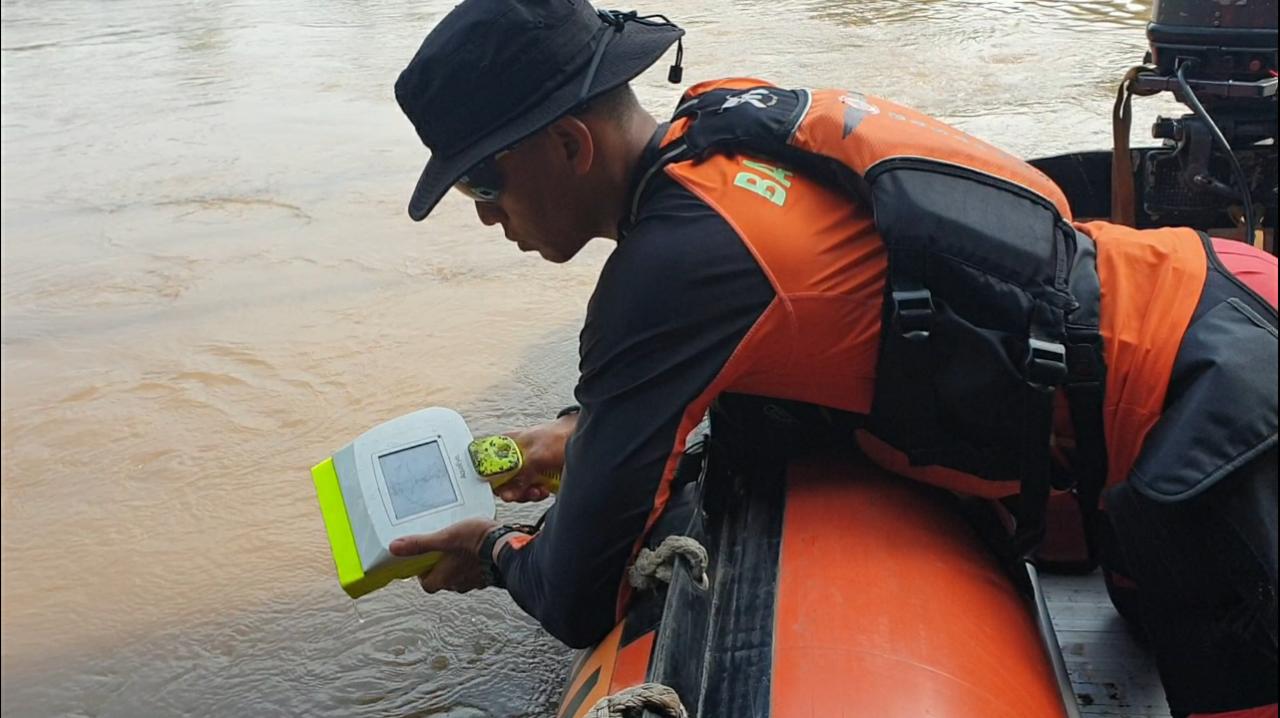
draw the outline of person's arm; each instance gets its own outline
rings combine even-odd
[[[707,391],[743,338],[774,298],[774,290],[753,257],[725,221],[689,192],[669,183],[650,200],[647,216],[624,240],[604,268],[580,339],[581,377],[575,393],[582,408],[567,446],[560,492],[536,538],[520,533],[507,534],[494,545],[498,572],[515,601],[561,641],[578,648],[594,644],[613,627],[623,573],[651,521],[656,519],[688,431],[699,422],[711,397]],[[485,585],[479,554],[485,537],[497,522],[476,519],[427,535],[406,537],[393,543],[391,552],[402,557],[436,550],[446,553],[439,564],[419,579],[426,591],[465,591]],[[558,440],[550,429],[542,433],[553,455]]]
[[[725,222],[692,195],[673,189],[664,194],[666,214],[635,230],[620,245],[604,269],[581,336],[581,378],[575,393],[581,409],[573,436],[568,443],[561,489],[541,532],[532,539],[514,539],[498,551],[498,570],[515,601],[555,636],[570,646],[583,647],[595,643],[612,628],[625,569],[650,521],[658,515],[688,430],[698,423],[712,398],[706,391],[775,294],[753,257]]]

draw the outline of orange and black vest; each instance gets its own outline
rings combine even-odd
[[[693,87],[670,124],[641,154],[630,214],[591,300],[580,343],[582,376],[575,391],[583,412],[566,452],[566,480],[543,530],[537,537],[498,559],[511,596],[555,635],[578,646],[598,639],[627,606],[626,553],[634,557],[680,491],[677,476],[691,434],[715,402],[741,395],[817,405],[822,416],[846,412],[866,454],[889,470],[961,492],[996,498],[1022,492],[1020,534],[1033,540],[1034,514],[1048,488],[1050,453],[1073,461],[1065,477],[1101,495],[1103,481],[1146,480],[1145,491],[1175,500],[1193,495],[1276,439],[1275,312],[1236,290],[1192,229],[1141,231],[1099,223],[1072,227],[1067,203],[1054,185],[1028,165],[948,126],[881,99],[843,91],[786,91],[755,80],[727,80]],[[1269,363],[1270,383],[1252,381],[1243,365]],[[1073,433],[1079,449],[1070,457],[1065,433]]]
[[[1057,475],[1059,488],[1075,487],[1089,506],[1098,501],[1104,487],[1135,477],[1150,497],[1169,502],[1197,495],[1239,464],[1276,443],[1276,310],[1224,269],[1205,234],[1184,227],[1141,230],[1101,222],[1073,225],[1069,205],[1059,188],[1031,165],[953,127],[881,98],[843,90],[785,90],[748,77],[696,84],[682,96],[658,158],[643,176],[663,171],[723,214],[760,262],[787,306],[787,318],[767,317],[757,329],[792,321],[792,337],[820,353],[791,363],[753,347],[741,347],[731,363],[763,365],[717,388],[798,399],[868,414],[864,450],[887,468],[963,492],[999,497],[1020,489],[1028,512],[1040,505],[1049,487],[1050,434],[1076,444],[1070,475]],[[874,218],[818,200],[801,209],[803,246],[796,246],[764,212],[786,209],[791,183],[811,179],[840,190]],[[861,239],[881,244],[887,257],[880,326],[865,328],[839,299],[860,294],[885,261]],[[878,330],[878,350],[869,379],[862,340],[830,335],[834,326],[865,335]],[[831,259],[831,270],[813,275],[813,267],[791,258],[815,253]],[[768,159],[778,164],[722,161],[737,154]],[[843,361],[856,370],[841,377],[835,364]],[[874,383],[868,411],[863,385]]]
[[[842,91],[789,91],[750,79],[697,85],[687,93],[672,123],[641,155],[631,213],[593,295],[582,336],[581,420],[566,455],[566,482],[542,534],[499,558],[511,596],[555,634],[583,643],[610,624],[600,606],[614,585],[618,616],[629,602],[624,553],[634,557],[671,503],[688,438],[715,401],[741,394],[811,404],[851,413],[864,452],[889,470],[964,493],[995,497],[1024,493],[1021,538],[1034,538],[1035,508],[1047,490],[1050,452],[1073,461],[1066,478],[1101,495],[1103,482],[1148,476],[1146,490],[1176,500],[1193,495],[1276,438],[1276,381],[1254,383],[1242,364],[1276,365],[1275,313],[1235,289],[1192,229],[1141,231],[1099,223],[1072,227],[1066,202],[1051,182],[1022,162],[941,123],[881,99]],[[1070,432],[1079,448],[1072,457],[1066,451]]]
[[[1079,441],[1089,440],[1094,473],[1104,470],[1100,405],[1105,376],[1099,325],[1099,288],[1093,240],[1073,228],[1068,202],[1053,181],[1023,161],[929,117],[880,98],[839,90],[784,90],[753,79],[729,79],[696,85],[683,96],[652,172],[675,165],[695,191],[700,160],[739,152],[776,162],[739,173],[731,182],[766,202],[719,209],[739,231],[766,268],[785,265],[786,237],[752,237],[751,214],[787,203],[792,172],[840,188],[871,209],[875,225],[867,228],[885,247],[887,262],[873,398],[866,426],[875,437],[904,454],[912,466],[936,466],[1002,484],[1020,484],[1024,507],[1040,506],[1049,490],[1049,450],[1055,389],[1070,385]],[[1037,528],[1033,515],[1023,512],[1024,528]],[[820,227],[831,219],[812,215],[806,221]]]

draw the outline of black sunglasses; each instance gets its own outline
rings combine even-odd
[[[497,153],[483,160],[475,165],[454,184],[455,188],[474,201],[479,202],[493,203],[499,200],[503,188],[502,175],[496,164],[496,160],[511,151],[513,147]]]

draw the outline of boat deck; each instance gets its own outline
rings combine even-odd
[[[1169,718],[1170,712],[1164,697],[1152,655],[1136,641],[1110,602],[1099,571],[1085,576],[1058,576],[1041,573],[1041,582],[1083,716],[1096,716],[1146,718]]]

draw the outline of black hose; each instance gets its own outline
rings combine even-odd
[[[1181,63],[1175,73],[1187,104],[1201,120],[1207,124],[1215,140],[1225,152],[1230,162],[1235,180],[1239,186],[1243,201],[1245,228],[1244,242],[1252,244],[1254,240],[1255,219],[1249,185],[1237,158],[1225,137],[1199,101],[1185,78],[1186,67],[1199,64],[1192,59]]]

